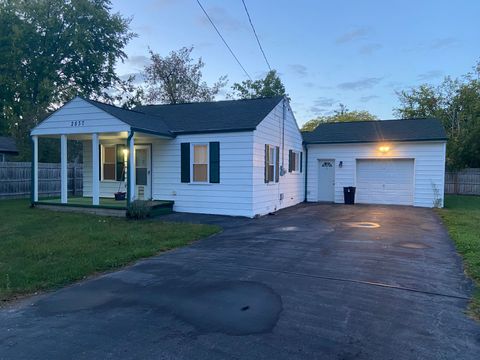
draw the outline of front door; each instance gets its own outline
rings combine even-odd
[[[143,200],[148,200],[152,198],[151,193],[151,149],[150,145],[135,145],[135,181],[136,179],[135,193],[136,199]]]
[[[318,201],[334,202],[334,196],[335,174],[335,160],[328,160],[322,159],[318,161]]]

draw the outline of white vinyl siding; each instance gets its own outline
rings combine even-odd
[[[413,206],[432,207],[435,199],[434,188],[438,189],[443,200],[445,165],[445,154],[446,142],[389,142],[390,150],[384,154],[377,149],[383,144],[375,143],[353,144],[315,144],[308,145],[308,176],[307,201],[317,201],[318,181],[318,159],[335,159],[335,203],[343,203],[343,186],[357,186],[357,160],[368,159],[414,159],[414,183]],[[338,166],[342,161],[342,167]]]
[[[77,97],[67,103],[61,108],[52,114],[37,126],[30,134],[34,135],[65,134],[75,134],[110,133],[126,132],[130,130],[130,126],[88,102],[78,97]]]
[[[289,160],[289,150],[292,149],[299,152],[303,151],[302,142],[303,140],[290,106],[286,106],[284,130],[283,129],[284,145],[282,149],[283,102],[280,102],[257,127],[253,134],[253,149],[253,210],[255,215],[264,215],[274,211],[300,203],[304,200],[304,172],[300,173],[292,173],[288,172]],[[279,183],[273,182],[265,183],[265,144],[278,146],[280,150],[279,163],[279,167],[284,169],[284,175],[279,177]]]
[[[233,132],[231,133],[199,134],[195,135],[181,135],[172,140],[164,140],[152,138],[152,156],[153,166],[152,170],[153,198],[160,200],[174,200],[174,211],[211,214],[217,214],[252,217],[253,213],[252,206],[252,169],[253,147],[253,132]],[[180,172],[181,161],[180,156],[180,143],[187,143],[194,144],[209,144],[209,142],[219,142],[220,150],[220,183],[181,183]],[[193,163],[193,154],[190,159]]]

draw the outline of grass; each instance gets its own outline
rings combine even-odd
[[[54,289],[79,280],[96,273],[121,267],[141,258],[149,257],[163,251],[186,245],[193,241],[210,235],[219,231],[218,227],[209,225],[168,223],[156,220],[130,221],[120,218],[101,217],[93,215],[54,212],[42,209],[30,209],[27,200],[6,200],[0,202],[0,303],[38,291]]]
[[[480,320],[480,197],[476,196],[446,196],[445,201],[445,208],[438,211],[448,229],[450,235],[454,241],[457,249],[463,258],[467,274],[473,279],[477,286],[475,293],[470,306],[471,315],[478,320]]]

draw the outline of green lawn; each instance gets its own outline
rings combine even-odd
[[[470,308],[473,316],[480,320],[480,197],[476,196],[446,196],[444,209],[439,210],[439,213],[447,227],[450,235],[454,241],[458,251],[463,257],[467,273],[477,283],[477,288]]]
[[[130,221],[120,218],[101,217],[93,215],[53,212],[43,209],[30,209],[28,200],[1,200],[0,205],[0,303],[25,294],[30,294],[40,290],[53,289],[74,282],[94,273],[114,269],[128,264],[137,259],[151,256],[163,251],[186,245],[193,241],[210,235],[220,230],[217,226],[189,224],[167,223],[156,220]]]

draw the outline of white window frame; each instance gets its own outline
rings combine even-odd
[[[209,184],[210,180],[210,158],[209,151],[210,151],[208,142],[199,142],[197,143],[191,143],[190,146],[190,183],[193,184]],[[195,156],[194,150],[195,146],[205,146],[207,150],[206,156],[207,174],[207,180],[205,181],[195,181],[194,178],[194,163],[195,159],[194,154]]]
[[[292,153],[295,158],[295,168],[290,172],[295,173],[300,173],[300,168],[301,156],[301,152],[299,151],[292,150]]]
[[[267,144],[269,153],[269,164],[267,165],[272,166],[273,164],[273,176],[272,180],[268,179],[267,180],[267,184],[276,184],[276,177],[279,170],[276,165],[276,160],[277,152],[276,150],[278,146],[273,145],[271,144]],[[273,155],[272,157],[272,153],[273,151]]]
[[[101,181],[104,182],[116,182],[117,166],[116,158],[117,156],[116,150],[117,152],[116,144],[101,144]],[[105,148],[107,147],[112,147],[114,148],[115,160],[114,165],[115,169],[114,174],[114,179],[105,179],[104,176],[105,153]]]

